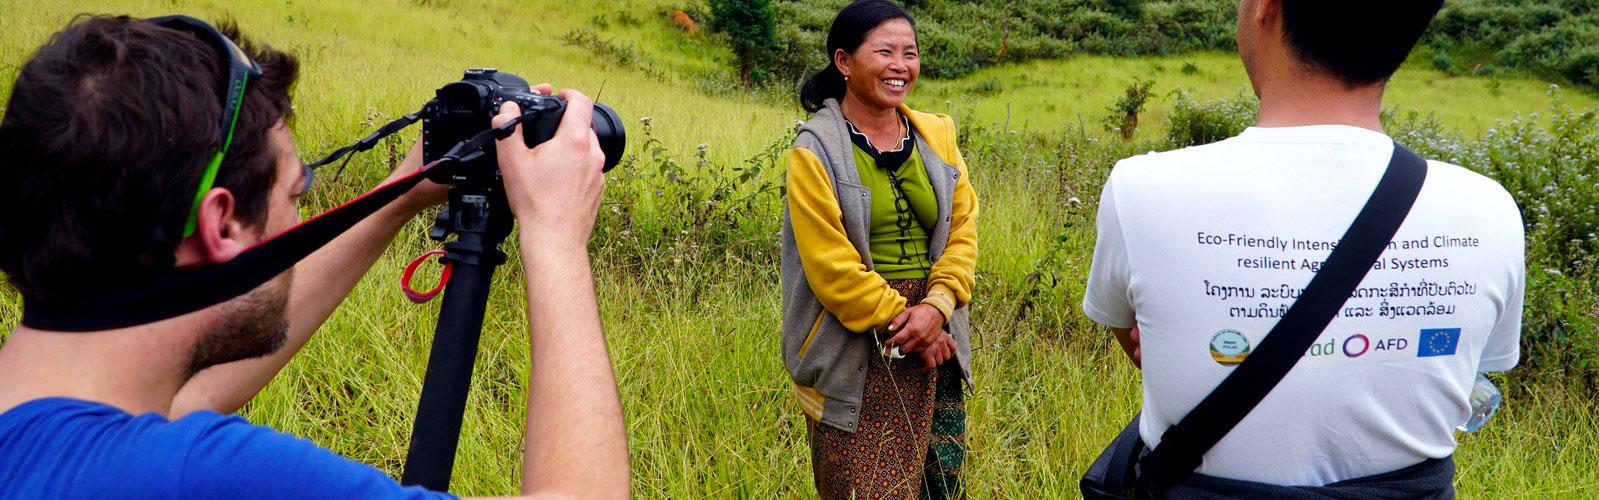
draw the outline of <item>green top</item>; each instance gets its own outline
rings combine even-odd
[[[894,173],[879,167],[876,158],[856,145],[853,151],[861,183],[872,192],[868,245],[875,271],[885,279],[927,279],[932,264],[928,258],[928,230],[936,225],[938,213],[937,202],[924,166],[914,148],[914,142],[907,141],[910,154]],[[895,190],[892,179],[897,179],[902,188],[903,202],[899,191]]]

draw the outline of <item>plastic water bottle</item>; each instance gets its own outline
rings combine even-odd
[[[1502,403],[1503,399],[1502,394],[1492,382],[1479,372],[1469,398],[1471,406],[1471,414],[1467,421],[1456,429],[1465,432],[1473,432],[1480,429],[1485,425]]]

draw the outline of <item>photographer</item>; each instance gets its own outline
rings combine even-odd
[[[287,124],[292,117],[289,93],[299,69],[293,57],[265,46],[240,43],[261,76],[249,81],[230,128],[218,129],[230,106],[227,52],[201,41],[205,26],[186,31],[125,17],[82,17],[51,38],[20,70],[0,130],[0,207],[11,216],[0,222],[0,265],[29,308],[57,308],[101,289],[158,280],[178,270],[223,264],[297,224],[296,200],[312,185],[313,173],[300,164]],[[70,333],[18,326],[0,350],[0,498],[211,497],[429,497],[446,495],[401,486],[382,472],[295,438],[229,415],[265,385],[333,311],[409,218],[444,199],[444,187],[424,182],[273,280],[239,297],[174,318],[109,330]],[[532,364],[525,441],[537,444],[523,460],[522,494],[623,497],[628,487],[626,444],[620,406],[599,320],[586,251],[603,184],[601,151],[589,123],[591,100],[576,91],[564,91],[569,106],[555,138],[529,150],[517,134],[498,142],[497,154],[512,212],[522,228],[520,249],[527,276]],[[422,167],[418,146],[389,178],[398,179]],[[508,103],[494,123],[509,123],[520,111]],[[228,39],[241,40],[234,29],[223,27]],[[221,150],[221,164],[206,162]]]

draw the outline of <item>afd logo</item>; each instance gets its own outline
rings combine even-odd
[[[1434,329],[1421,329],[1417,353],[1418,357],[1450,356],[1456,354],[1461,334],[1461,328],[1438,328]]]

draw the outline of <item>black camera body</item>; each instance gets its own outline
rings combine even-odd
[[[523,140],[531,148],[545,142],[555,134],[566,109],[566,102],[559,97],[543,95],[532,91],[527,81],[519,76],[490,69],[468,69],[461,80],[444,85],[436,91],[436,97],[425,105],[422,112],[425,162],[432,162],[445,154],[458,143],[490,128],[493,117],[498,114],[502,104],[508,101],[516,102],[524,113],[537,113],[522,125]],[[430,180],[446,184],[464,184],[499,183],[499,174],[492,143],[484,148],[482,155],[430,174]],[[607,106],[596,103],[593,112],[593,126],[606,157],[604,168],[607,172],[620,161],[625,144],[625,131],[618,115]]]
[[[530,149],[548,140],[556,133],[567,107],[563,99],[533,92],[525,79],[513,74],[499,72],[493,69],[468,69],[461,80],[444,85],[436,91],[436,97],[425,104],[421,113],[423,123],[424,163],[431,163],[449,153],[459,144],[489,129],[502,104],[508,101],[517,103],[524,114],[534,114],[521,124],[523,141]],[[429,180],[450,186],[448,204],[439,213],[429,237],[443,242],[453,233],[461,237],[446,247],[454,250],[472,247],[471,253],[499,254],[489,250],[509,233],[512,223],[508,210],[496,155],[495,142],[489,142],[480,150],[429,170],[427,176]],[[625,145],[625,131],[618,115],[607,106],[595,103],[591,122],[605,156],[604,170],[608,171],[620,161]]]

